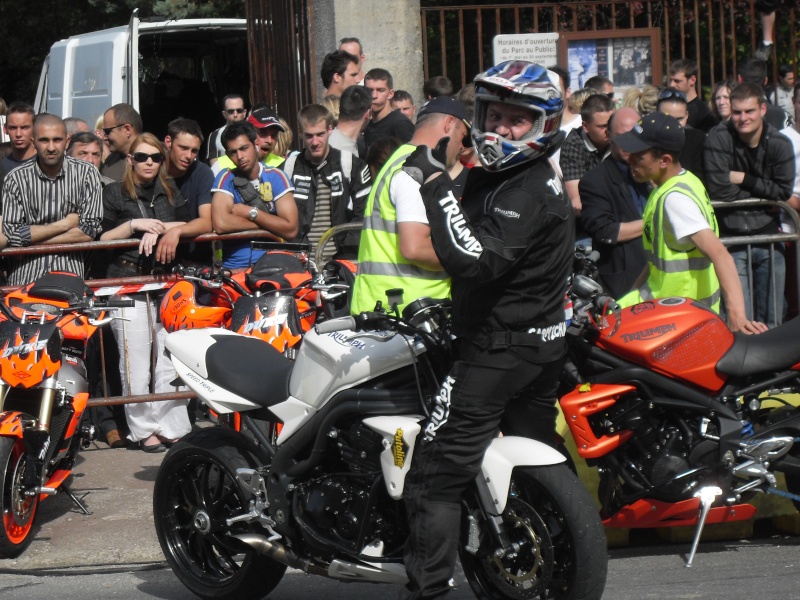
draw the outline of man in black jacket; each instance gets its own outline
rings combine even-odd
[[[422,145],[405,161],[404,170],[422,184],[420,190],[431,227],[431,237],[438,259],[452,277],[453,329],[458,336],[456,360],[439,393],[430,418],[419,435],[404,494],[410,522],[410,534],[404,559],[409,578],[407,599],[434,598],[447,594],[456,556],[463,494],[476,476],[486,450],[501,423],[503,433],[527,436],[555,446],[556,389],[566,350],[564,300],[567,278],[571,270],[574,240],[574,214],[560,180],[546,157],[565,135],[558,129],[564,104],[557,75],[536,64],[514,61],[503,63],[476,77],[475,116],[471,137],[484,168],[471,170],[460,204],[454,196],[444,160],[447,138],[441,140],[434,151]]]
[[[614,142],[615,138],[631,130],[639,120],[639,113],[631,108],[621,108],[612,117],[609,127],[611,142],[611,155],[580,179],[579,190],[583,205],[583,221],[585,229],[592,237],[592,248],[601,254],[597,264],[603,288],[616,299],[631,290],[638,277],[647,264],[647,260],[641,238],[643,229],[642,213],[649,194],[649,185],[633,181],[627,160],[628,154],[620,149]]]
[[[712,201],[730,201],[752,198],[786,202],[792,195],[795,173],[795,161],[791,141],[765,121],[767,103],[762,87],[753,83],[741,83],[731,93],[731,121],[719,125],[709,133],[704,152],[707,190]],[[729,250],[735,259],[745,297],[747,318],[765,323],[771,328],[782,323],[785,268],[783,244],[774,244],[774,252],[770,252],[770,244],[751,245],[749,261],[747,246],[731,246]],[[760,208],[747,207],[736,209],[716,209],[722,236],[746,236],[775,234],[780,231],[779,212],[772,207]],[[748,271],[752,272],[752,299]]]
[[[333,129],[333,116],[323,105],[311,104],[302,108],[298,114],[305,150],[301,153],[290,156],[284,164],[283,169],[292,180],[295,187],[294,197],[298,207],[298,219],[299,231],[296,241],[310,243],[315,247],[324,233],[333,226],[351,222],[362,223],[366,200],[371,188],[371,175],[366,163],[349,152],[337,150],[329,145],[329,138]],[[336,246],[327,247],[323,257],[329,260],[335,253],[338,258],[353,258],[357,257],[360,232],[350,232],[334,239]]]

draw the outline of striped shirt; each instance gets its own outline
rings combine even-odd
[[[31,226],[55,223],[73,212],[79,215],[79,229],[93,240],[100,233],[102,220],[101,180],[98,170],[90,163],[66,156],[59,174],[52,178],[43,173],[36,159],[19,167],[7,175],[3,184],[3,231],[12,247],[23,247],[31,245]],[[45,254],[8,257],[8,285],[24,285],[51,270],[69,271],[84,277],[85,253]]]
[[[317,175],[316,188],[315,209],[314,214],[309,231],[307,235],[308,239],[315,251],[319,241],[323,234],[332,227],[331,218],[331,188],[320,171]],[[336,245],[331,241],[326,247],[322,262],[324,264],[330,260],[336,252]]]

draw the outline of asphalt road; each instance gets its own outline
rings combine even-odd
[[[20,558],[0,560],[0,600],[82,600],[88,597],[96,598],[189,600],[196,597],[185,590],[166,565],[154,533],[151,502],[153,480],[164,455],[149,455],[137,450],[111,450],[98,443],[80,456],[72,486],[75,493],[84,497],[93,514],[88,517],[78,512],[65,494],[46,499],[42,506],[34,542]],[[689,546],[686,542],[669,544],[650,534],[633,535],[631,547],[609,550],[609,575],[604,600],[692,599],[696,598],[736,600],[771,599],[800,599],[800,537],[777,533],[766,520],[757,522],[756,536],[743,540],[702,543],[691,570],[682,565]],[[346,584],[290,570],[277,588],[267,597],[273,600],[292,600],[323,597],[327,600],[351,600],[398,597],[399,588],[384,585]],[[474,597],[466,584],[449,596],[454,600],[466,600]]]

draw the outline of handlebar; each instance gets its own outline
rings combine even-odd
[[[324,334],[347,330],[355,330],[357,327],[356,319],[352,316],[343,317],[329,320],[318,324],[314,328],[316,333],[321,335]]]
[[[131,308],[135,306],[134,300],[130,299],[126,299],[122,300],[110,300],[101,306],[104,308]]]

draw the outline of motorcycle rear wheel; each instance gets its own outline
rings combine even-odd
[[[225,519],[248,512],[250,497],[237,482],[235,475],[237,468],[256,468],[255,460],[242,443],[240,434],[219,428],[208,428],[187,435],[169,451],[159,470],[154,487],[154,516],[157,535],[163,551],[174,573],[190,591],[206,600],[256,600],[264,597],[275,588],[283,576],[286,566],[258,554],[246,545],[233,540],[229,536],[263,529],[244,522],[226,525]]]
[[[27,496],[23,494],[22,488],[27,466],[23,442],[15,438],[0,438],[0,475],[3,485],[0,497],[0,514],[2,514],[3,526],[0,532],[0,558],[13,558],[18,556],[26,549],[33,539],[33,525],[37,511],[39,495]]]
[[[512,542],[519,544],[520,551],[510,556],[496,559],[488,546],[488,534],[482,534],[481,552],[475,556],[460,546],[461,562],[473,592],[480,600],[516,600],[545,598],[559,600],[592,600],[601,598],[607,577],[607,546],[604,531],[595,505],[582,483],[565,465],[544,466],[514,469],[508,502],[502,516],[506,531]]]

